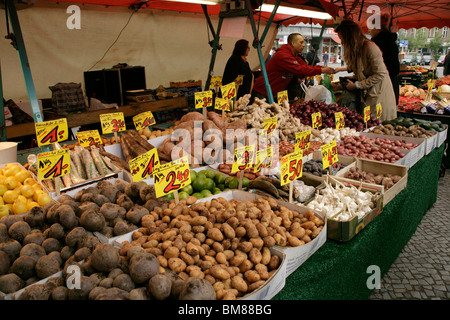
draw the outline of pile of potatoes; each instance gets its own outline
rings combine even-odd
[[[206,280],[213,285],[218,300],[232,300],[245,296],[263,285],[280,266],[280,257],[271,254],[270,248],[276,245],[284,247],[300,246],[311,241],[318,236],[325,223],[310,210],[303,214],[280,205],[276,200],[269,198],[262,198],[252,201],[227,200],[220,197],[210,201],[191,203],[189,197],[176,205],[173,201],[166,210],[156,207],[149,215],[142,217],[142,227],[132,234],[132,242],[122,242],[121,256],[127,256],[131,250],[143,250],[156,256],[162,269],[167,269],[176,273],[179,278],[186,280],[193,277]]]
[[[138,134],[143,138],[146,140],[153,139],[158,137],[167,135],[172,134],[175,129],[175,127],[171,127],[164,130],[151,130],[148,127],[138,130]]]

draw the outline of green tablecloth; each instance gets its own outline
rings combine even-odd
[[[302,265],[287,278],[285,286],[272,300],[353,300],[368,299],[372,291],[367,286],[367,281],[375,272],[368,270],[369,266],[378,266],[382,277],[386,273],[401,251],[415,232],[422,218],[437,199],[439,172],[444,150],[444,145],[433,151],[418,162],[408,171],[408,180],[407,187],[397,195],[371,223],[350,241],[346,243],[338,243],[330,239]]]

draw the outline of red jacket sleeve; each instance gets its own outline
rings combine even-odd
[[[278,62],[278,67],[282,70],[286,72],[291,73],[302,78],[305,77],[313,76],[321,74],[321,66],[311,66],[309,65],[299,57],[295,57],[284,52],[283,52]]]

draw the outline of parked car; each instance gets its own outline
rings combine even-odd
[[[425,54],[422,56],[423,62],[423,64],[428,65],[430,65],[431,60],[433,59],[432,55]]]
[[[441,55],[438,59],[438,66],[443,66],[443,64],[445,59],[445,55]]]
[[[417,60],[415,56],[413,55],[405,55],[405,57],[401,60],[401,64],[404,64],[410,66],[415,65],[417,64]]]

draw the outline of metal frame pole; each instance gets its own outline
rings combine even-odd
[[[0,136],[0,141],[6,141],[6,135],[5,118],[3,98],[2,79],[1,66],[1,62],[0,64],[0,131],[1,129]]]
[[[208,13],[207,10],[206,5],[202,5],[203,10],[209,26],[214,37],[214,40],[210,43],[212,47],[212,54],[209,67],[208,74],[204,89],[205,91],[209,90],[210,84],[211,79],[214,68],[217,51],[220,47],[219,41],[220,37],[220,32],[223,20],[223,16],[219,16],[219,20],[217,28],[217,31],[214,31],[214,29]]]

